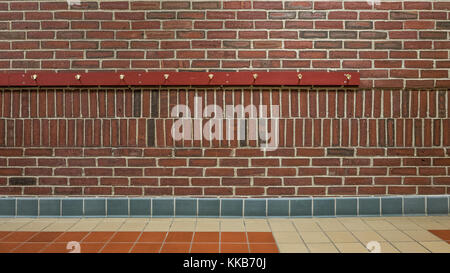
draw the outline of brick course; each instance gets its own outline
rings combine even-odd
[[[0,94],[0,195],[72,195],[124,195],[239,196],[374,195],[397,194],[449,194],[450,117],[448,109],[450,97],[448,90],[375,90],[327,88],[320,89],[268,87],[218,87],[114,88],[76,88],[5,89]],[[202,97],[203,105],[216,104],[225,109],[225,105],[249,104],[262,105],[270,102],[280,106],[280,145],[276,151],[262,151],[257,140],[194,140],[174,141],[169,133],[174,120],[169,114],[175,104],[186,104],[193,110],[194,96]]]
[[[401,1],[385,2],[373,6],[364,1],[175,1],[82,1],[82,5],[69,6],[66,1],[50,1],[28,2],[2,1],[0,8],[0,66],[5,71],[23,71],[44,70],[63,71],[173,70],[239,70],[359,70],[362,74],[361,87],[427,87],[450,87],[448,69],[450,44],[445,41],[449,39],[449,3],[432,1]]]

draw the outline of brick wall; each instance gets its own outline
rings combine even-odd
[[[450,118],[448,108],[450,97],[448,91],[424,90],[417,91],[338,89],[262,88],[218,88],[96,89],[19,89],[5,90],[0,93],[1,108],[0,117],[0,195],[151,195],[222,196],[275,196],[342,195],[426,194],[450,194]],[[225,110],[225,105],[280,105],[279,134],[279,148],[273,151],[260,149],[260,142],[245,138],[239,141],[234,138],[228,141],[187,140],[173,141],[171,129],[175,119],[169,114],[176,104],[185,104],[194,109],[194,97],[202,98],[203,104],[216,104]]]
[[[87,70],[249,70],[357,70],[361,72],[363,87],[449,87],[449,59],[450,1],[406,1],[402,2],[382,1],[380,5],[370,5],[365,1],[247,1],[83,1],[82,5],[69,7],[66,1],[49,2],[45,1],[1,1],[0,6],[0,68],[4,70]]]
[[[81,6],[68,6],[66,1],[46,2],[1,1],[0,6],[0,67],[3,72],[20,71],[84,71],[175,70],[179,71],[308,70],[360,71],[362,84],[359,88],[241,87],[225,87],[37,88],[0,88],[0,195],[17,196],[142,196],[310,196],[412,194],[450,194],[450,123],[449,36],[450,2],[383,2],[375,7],[363,2],[220,1],[216,2],[156,1],[83,1]],[[195,95],[201,97],[205,104],[230,105],[279,105],[281,112],[278,150],[262,152],[259,141],[247,139],[240,141],[173,141],[169,132],[175,120],[169,113],[175,104],[187,104],[192,107]]]

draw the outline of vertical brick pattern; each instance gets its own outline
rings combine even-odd
[[[82,1],[81,5],[68,6],[66,1],[17,2],[8,0],[0,2],[0,69],[13,71],[52,70],[56,71],[141,70],[269,70],[357,70],[362,73],[362,87],[397,87],[426,88],[450,86],[449,73],[450,62],[449,55],[449,3],[444,1],[391,1],[372,6],[365,1],[134,1]]]
[[[315,88],[311,89],[279,87],[242,87],[230,88],[157,87],[151,88],[117,88],[55,89],[51,88],[5,89],[0,92],[0,195],[65,196],[229,196],[329,196],[405,194],[448,194],[450,183],[450,116],[449,112],[450,94],[448,89],[400,90]],[[215,104],[225,109],[225,105],[263,105],[270,102],[280,107],[279,148],[273,151],[261,151],[259,141],[249,139],[216,141],[198,140],[173,141],[170,129],[176,119],[169,114],[176,104],[186,104],[193,112],[195,96],[201,98],[204,105]]]

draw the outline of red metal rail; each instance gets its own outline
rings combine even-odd
[[[123,85],[128,86],[194,86],[202,85],[218,86],[216,85],[225,86],[236,85],[247,86],[251,85],[260,86],[266,85],[281,86],[358,86],[360,82],[359,72],[264,72],[258,71],[252,72],[246,72],[100,72],[78,73],[65,72],[61,73],[46,72],[26,73],[0,73],[0,86],[108,86],[119,86]]]

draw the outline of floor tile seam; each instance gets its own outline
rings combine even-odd
[[[170,231],[166,231],[165,234],[163,241],[162,240],[160,248],[158,252],[159,253],[161,253],[164,246],[166,242],[166,240]]]
[[[310,249],[307,245],[300,233],[300,231],[297,226],[298,225],[296,225],[293,223],[295,229],[301,241],[302,241],[306,248],[308,252],[308,253],[312,253]],[[292,223],[292,220],[291,221]]]
[[[270,223],[266,217],[266,223],[269,227],[270,233],[273,239],[274,239],[275,245],[277,249],[278,253],[280,252],[278,244],[275,238],[274,238],[272,226],[271,227]],[[250,241],[249,244],[250,246]]]
[[[102,253],[102,252],[108,243],[110,243],[112,239],[117,233],[117,231],[111,231],[114,232],[111,237],[107,240],[105,241],[107,242],[100,242],[103,243],[102,249],[101,247],[98,252],[98,253]]]
[[[76,225],[79,221],[79,219],[77,222],[73,223],[67,228],[64,230],[64,232],[69,231],[67,230],[71,230],[69,229]],[[56,221],[55,223],[57,223]]]
[[[326,233],[320,225],[318,225],[319,228],[325,235],[339,253],[342,253],[338,247],[336,245]]]
[[[392,242],[387,240],[382,236],[375,231],[374,231],[377,235],[386,240],[387,241],[385,241],[377,242],[381,245],[384,242],[384,243],[388,243],[390,245],[400,253],[403,253],[399,250],[401,249],[396,248]],[[365,244],[352,232],[354,231],[348,231],[351,232],[354,237],[360,242],[361,242],[362,246],[363,245]],[[383,253],[382,250],[381,248],[381,253]]]
[[[411,238],[414,242],[418,242],[411,236],[410,236],[404,232],[400,230],[395,230],[401,233],[405,236],[409,238],[410,240]],[[387,238],[383,236],[378,232],[377,232],[379,236],[380,236],[386,240],[386,241],[391,242],[395,242],[387,239]],[[398,242],[409,242],[407,241],[395,241]]]
[[[40,232],[44,230],[46,229],[44,228],[46,228],[52,224],[54,223],[48,223],[47,225],[42,228],[38,231],[36,232]],[[27,225],[28,225],[28,224],[27,223]],[[30,237],[30,239],[31,239],[31,238]]]
[[[367,244],[366,244],[361,240],[349,229],[344,225],[341,223],[343,225],[347,232],[348,232],[364,247],[370,254],[370,250],[367,248]],[[372,228],[371,226],[366,223],[365,224],[371,228]],[[381,246],[381,242],[377,242],[380,244]],[[363,222],[365,222],[364,219]]]
[[[131,253],[132,249],[133,250],[140,238],[141,236],[142,238],[143,231],[140,232],[140,233],[133,243],[132,247],[129,249],[128,253]]]
[[[435,252],[431,250],[431,249],[427,247],[423,244],[421,243],[430,242],[428,241],[420,241],[422,242],[418,241],[417,243],[426,249],[431,253],[435,253]]]
[[[47,242],[26,242],[22,245],[29,244],[40,244],[38,243],[43,244],[45,244],[45,246],[41,249],[38,251],[36,252],[39,253],[40,253],[51,244]]]

